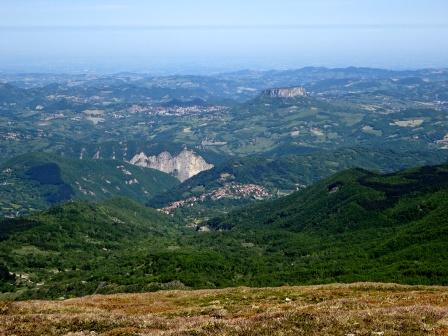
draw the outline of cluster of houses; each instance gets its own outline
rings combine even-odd
[[[251,199],[262,200],[271,197],[271,194],[262,186],[254,184],[248,184],[230,183],[223,186],[198,196],[194,196],[181,200],[170,203],[169,205],[158,210],[166,214],[172,214],[174,210],[186,207],[191,207],[198,203],[208,200],[216,201],[227,198],[240,199],[242,198],[247,199]]]

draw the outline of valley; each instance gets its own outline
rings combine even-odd
[[[18,320],[14,301],[41,299],[62,300],[41,304],[61,308],[76,297],[175,290],[174,295],[200,295],[215,290],[256,293],[257,289],[222,289],[232,287],[310,286],[339,283],[390,283],[419,286],[447,285],[448,177],[446,139],[448,128],[446,92],[448,73],[445,69],[404,71],[358,68],[335,69],[305,68],[298,70],[217,74],[208,76],[152,76],[140,74],[90,75],[0,75],[0,175],[0,295],[6,315]],[[249,307],[231,308],[229,327],[218,326],[223,334],[238,334],[233,324],[240,308],[258,315]],[[378,288],[396,291],[427,288],[366,284],[367,295],[377,295]],[[286,290],[290,297],[314,287],[288,287],[276,289],[260,289],[260,293]],[[348,291],[348,298],[360,294],[347,285],[332,285]],[[142,334],[149,331],[126,320],[120,328],[143,329]],[[65,332],[85,331],[91,327],[75,327],[68,322]],[[255,330],[268,333],[258,322],[245,321]],[[360,334],[369,334],[372,323],[360,326]],[[301,308],[296,306],[289,316],[300,319]],[[216,324],[214,315],[204,315],[204,323]],[[97,333],[114,330],[107,319],[101,319],[107,325]],[[164,294],[135,294],[134,298],[153,297]],[[288,308],[269,301],[274,310]],[[407,312],[396,318],[412,319]],[[198,321],[198,334],[206,332]],[[49,333],[44,322],[40,334]],[[394,333],[393,318],[387,329]],[[308,330],[324,327],[317,322]],[[344,316],[356,316],[349,308]],[[17,326],[30,328],[24,320]],[[297,321],[297,331],[305,327]],[[412,322],[408,328],[421,328]],[[436,319],[432,328],[440,328]]]
[[[0,1],[0,280],[0,336],[444,336],[448,336],[448,38],[448,1],[327,0],[163,1],[120,0],[36,1]]]

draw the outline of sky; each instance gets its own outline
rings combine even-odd
[[[109,72],[132,71],[155,73],[198,73],[228,71],[242,69],[283,69],[307,66],[325,66],[329,67],[362,66],[401,69],[436,67],[448,67],[448,0],[224,0],[0,0],[0,71],[79,72]]]

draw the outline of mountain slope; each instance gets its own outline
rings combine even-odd
[[[129,201],[117,200],[101,204],[71,203],[23,218],[0,221],[0,263],[3,274],[11,272],[16,280],[2,276],[2,291],[16,291],[11,297],[53,297],[131,291],[135,292],[174,287],[209,288],[237,286],[278,286],[286,284],[306,284],[363,281],[392,282],[414,284],[448,284],[448,165],[424,167],[383,175],[358,169],[344,171],[303,190],[277,200],[261,202],[209,221],[201,230],[194,230],[173,218]]]
[[[10,271],[15,272],[16,284],[17,288],[41,290],[42,295],[57,295],[64,293],[91,293],[109,281],[111,276],[120,274],[116,259],[123,250],[135,248],[134,242],[145,240],[151,241],[151,248],[157,249],[173,236],[179,227],[167,217],[155,211],[125,199],[115,199],[99,204],[91,204],[83,202],[75,202],[56,207],[44,212],[34,214],[25,218],[6,219],[0,222],[0,258],[10,266]]]
[[[118,161],[108,160],[79,160],[63,158],[55,155],[39,153],[20,156],[9,161],[0,167],[0,215],[15,215],[27,212],[34,209],[44,209],[51,205],[74,199],[99,201],[119,196],[128,197],[138,201],[144,202],[155,194],[165,191],[179,183],[177,179],[167,174],[151,169],[142,168]]]
[[[381,175],[358,169],[342,172],[305,190],[280,199],[236,211],[222,218],[214,219],[209,223],[214,229],[229,230],[236,235],[245,235],[247,241],[256,244],[262,244],[284,257],[283,263],[291,262],[290,268],[278,278],[286,278],[290,281],[335,281],[370,280],[415,283],[446,283],[448,272],[447,254],[448,240],[448,166],[434,166],[409,170],[393,174]]]
[[[341,172],[310,187],[303,191],[294,193],[286,197],[245,208],[241,211],[236,211],[223,218],[221,224],[227,223],[234,227],[239,227],[239,223],[244,227],[249,227],[253,224],[260,228],[265,225],[292,229],[298,231],[320,232],[329,230],[333,232],[344,232],[374,223],[376,227],[395,225],[400,225],[407,221],[421,218],[445,204],[444,194],[448,191],[448,165],[426,166],[383,175],[357,168]],[[421,205],[417,207],[419,200]],[[429,202],[434,199],[433,203]]]

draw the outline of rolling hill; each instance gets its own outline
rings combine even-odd
[[[139,201],[144,202],[156,194],[165,191],[179,183],[174,177],[156,170],[138,167],[118,161],[108,160],[80,160],[64,158],[56,155],[40,153],[34,153],[16,157],[0,166],[0,216],[14,216],[38,209],[44,209],[52,205],[75,199],[80,200],[100,201],[116,197],[127,197]]]

